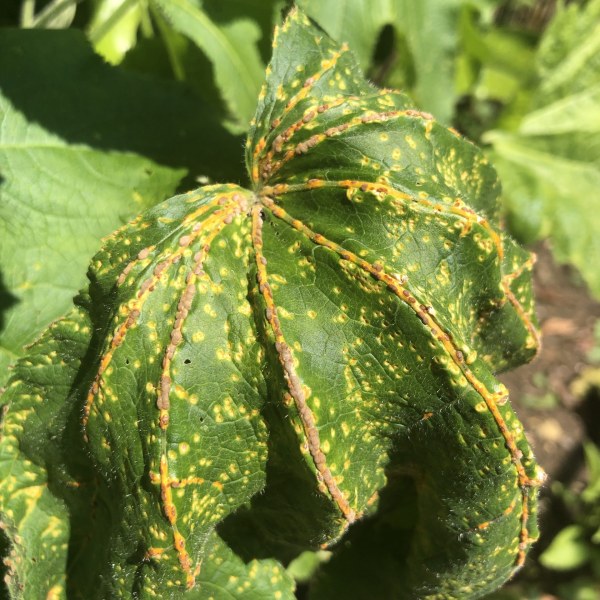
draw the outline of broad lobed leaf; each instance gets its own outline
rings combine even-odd
[[[147,535],[147,515],[134,513],[135,502],[114,502],[123,492],[115,478],[96,475],[81,433],[81,401],[75,390],[81,383],[81,368],[89,351],[91,334],[88,298],[80,298],[81,306],[51,326],[35,345],[28,357],[18,363],[12,383],[2,398],[3,417],[0,450],[2,526],[12,542],[12,548],[5,560],[8,570],[6,580],[11,597],[86,598],[146,597],[144,570],[152,568],[135,545],[140,540],[133,532]],[[281,598],[291,598],[293,584],[274,560],[259,560],[244,564],[214,531],[207,536],[204,545],[206,564],[200,577],[201,591],[187,593],[188,598],[265,598],[281,592]],[[164,585],[161,594],[166,598],[182,596]],[[137,490],[132,490],[138,500]]]
[[[295,9],[275,35],[274,52],[245,150],[252,191],[231,184],[210,186],[176,197],[149,210],[108,238],[89,268],[90,286],[72,315],[52,326],[20,363],[4,398],[0,495],[3,522],[13,546],[11,590],[18,597],[18,585],[36,595],[45,580],[76,597],[224,597],[293,598],[293,585],[281,567],[303,551],[331,546],[334,559],[319,572],[311,594],[317,599],[338,585],[346,597],[360,597],[363,584],[383,563],[358,560],[375,545],[387,549],[381,592],[397,598],[476,598],[502,584],[521,564],[536,535],[536,491],[541,477],[521,428],[494,373],[532,358],[538,344],[529,277],[533,261],[497,228],[497,177],[480,151],[425,113],[413,110],[403,94],[374,88],[363,79],[351,51],[332,40]],[[52,518],[58,532],[53,564],[38,567],[29,558],[39,536],[47,531]],[[54,505],[40,516],[42,501]]]

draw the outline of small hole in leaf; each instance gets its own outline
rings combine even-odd
[[[125,364],[128,365],[130,364],[130,362],[128,358],[125,360]]]
[[[191,364],[191,360],[189,359],[185,359],[184,362],[184,364]]]

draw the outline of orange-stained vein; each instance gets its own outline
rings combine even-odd
[[[390,185],[383,182],[371,182],[359,180],[351,180],[331,181],[320,179],[310,179],[307,183],[293,184],[279,184],[263,187],[262,193],[268,196],[277,196],[291,192],[306,191],[324,187],[350,189],[359,190],[363,192],[369,192],[376,196],[381,195],[386,195],[405,204],[408,202],[429,208],[437,212],[454,215],[464,219],[463,235],[467,234],[473,225],[477,224],[483,228],[491,239],[496,249],[502,269],[502,261],[504,257],[504,250],[501,237],[490,224],[488,220],[481,216],[459,199],[452,204],[443,203],[424,197],[411,195],[397,190]],[[511,274],[502,277],[502,283],[506,298],[511,303],[525,327],[531,335],[533,344],[539,349],[540,345],[540,335],[531,319],[511,290],[505,279],[517,277],[527,265],[527,261],[516,274]]]
[[[141,213],[130,221],[124,224],[100,240],[103,246],[108,242],[119,238],[126,230],[140,222],[145,214]],[[182,226],[196,219],[217,204],[222,195],[210,202],[201,206],[193,212],[187,215],[182,221],[178,228],[168,235],[173,235]],[[224,184],[216,184],[202,187],[202,194],[198,193],[191,194],[184,200],[188,203],[199,199],[208,191],[212,190],[223,189]],[[139,262],[136,258],[130,264]]]
[[[135,225],[141,221],[144,215],[141,213],[136,216],[136,217],[129,221],[123,224],[109,234],[101,238],[101,245],[104,246],[108,242],[118,237],[124,233],[127,229]]]
[[[331,53],[331,57],[321,60],[321,69],[305,80],[301,88],[287,103],[284,109],[279,113],[279,117],[273,121],[270,125],[271,130],[278,126],[282,118],[286,116],[299,102],[307,97],[311,92],[316,83],[329,71],[334,68],[341,56],[348,51],[348,46],[344,42],[339,51]],[[263,136],[257,141],[253,151],[251,175],[253,183],[259,183],[259,157],[266,147],[266,138],[268,134]]]
[[[182,255],[191,243],[203,233],[203,223],[197,223],[189,234],[180,237],[178,248],[170,254],[168,249],[161,255],[167,257],[157,264],[151,276],[143,282],[135,300],[129,306],[128,314],[123,322],[116,328],[107,351],[101,358],[98,371],[87,395],[82,421],[85,442],[88,440],[86,429],[94,399],[100,393],[103,374],[111,363],[114,353],[124,340],[128,330],[136,324],[142,308],[150,294],[161,279],[163,272],[181,259]],[[227,209],[227,204],[234,207],[239,205],[242,199],[238,192],[230,192],[220,195],[188,216],[197,218],[209,210],[220,205],[225,206],[211,215],[209,220],[219,215]],[[135,259],[127,264],[117,279],[117,284],[122,285],[135,265],[141,261],[146,259],[154,247],[150,246],[141,250]],[[226,203],[229,196],[233,202]],[[185,222],[190,222],[186,217]]]
[[[266,306],[266,317],[275,338],[275,345],[279,360],[282,366],[288,389],[296,407],[306,438],[308,449],[316,469],[326,488],[349,524],[356,520],[356,514],[338,486],[327,464],[326,457],[321,448],[319,435],[314,416],[308,404],[304,388],[295,368],[293,354],[283,335],[271,287],[268,281],[267,262],[263,250],[261,206],[257,204],[252,207],[252,240],[257,266],[257,276],[260,292],[264,299]]]
[[[509,284],[506,281],[502,280],[502,284],[504,292],[509,302],[510,302],[528,331],[529,335],[527,346],[535,348],[535,355],[539,354],[541,347],[541,338],[540,333],[523,307],[512,291]]]
[[[490,525],[499,521],[504,518],[510,516],[514,511],[517,505],[517,501],[515,497],[510,503],[508,507],[503,510],[502,514],[498,516],[487,521],[482,522],[477,525],[473,528],[481,531],[488,529]]]
[[[374,110],[369,110],[335,126],[328,128],[325,132],[316,134],[288,149],[280,160],[274,163],[267,162],[263,165],[264,179],[272,176],[284,165],[296,156],[304,154],[327,139],[335,137],[351,129],[370,123],[382,123],[403,117],[416,118],[429,122],[433,122],[433,115],[411,109],[402,110],[391,110],[378,112]],[[299,130],[314,117],[313,110],[305,115],[304,119],[298,123],[302,124],[295,131]],[[277,141],[277,137],[274,142],[274,148]]]
[[[260,176],[263,181],[268,179],[271,174],[272,162],[275,155],[281,153],[285,144],[294,136],[296,132],[302,129],[305,125],[314,120],[316,116],[350,101],[361,101],[361,96],[342,96],[329,102],[326,102],[311,110],[306,111],[304,116],[275,137],[270,145],[270,149],[265,155],[263,160],[259,160],[259,168]],[[279,121],[275,120],[275,127],[279,125]]]
[[[529,257],[519,265],[519,268],[515,271],[511,273],[506,274],[503,278],[508,281],[511,281],[521,276],[526,269],[532,270],[534,266],[537,259],[536,255],[534,253],[530,253]]]
[[[203,224],[202,230],[207,233],[201,249],[195,254],[193,268],[186,276],[186,286],[178,301],[177,311],[170,337],[162,362],[161,374],[157,388],[157,407],[159,411],[158,423],[162,434],[161,438],[162,446],[160,462],[160,487],[164,513],[172,528],[173,534],[173,546],[177,554],[180,565],[186,577],[186,589],[194,587],[196,578],[200,571],[200,562],[192,571],[192,560],[186,548],[186,541],[177,528],[177,510],[172,498],[172,487],[180,487],[172,484],[177,481],[170,476],[167,452],[167,432],[169,420],[171,376],[170,378],[172,361],[178,346],[183,339],[183,327],[192,305],[197,289],[197,279],[206,276],[203,267],[212,243],[215,238],[234,217],[241,213],[241,204],[236,203],[214,213]]]
[[[280,154],[294,135],[323,114],[344,104],[349,104],[349,109],[354,108],[354,113],[358,110],[369,110],[369,113],[362,113],[362,117],[377,112],[365,105],[369,100],[388,99],[392,96],[397,95],[404,99],[403,95],[399,92],[383,89],[369,95],[363,96],[350,95],[324,101],[321,105],[307,108],[302,118],[291,125],[271,141],[269,150],[263,160],[260,161],[260,176],[265,181],[274,173],[272,161],[276,154]],[[407,116],[419,117],[428,120],[433,120],[433,116],[428,113],[408,109],[404,111]],[[276,119],[271,126],[271,130],[279,125],[280,121]],[[328,129],[332,136],[336,128],[332,127]],[[294,147],[292,151],[286,154],[291,158],[294,154]],[[345,127],[339,131],[344,131]],[[353,103],[357,106],[352,107]]]
[[[536,350],[536,356],[541,351],[541,337],[540,333],[523,307],[512,291],[510,286],[512,281],[521,276],[525,269],[532,269],[536,259],[535,255],[531,255],[527,260],[523,262],[515,272],[507,274],[502,277],[502,285],[506,296],[511,303],[527,329],[530,335],[529,340]]]
[[[305,183],[291,184],[279,184],[263,187],[262,192],[265,196],[279,196],[286,193],[307,191],[322,188],[338,188],[368,192],[377,197],[387,196],[404,204],[411,203],[428,208],[436,212],[458,216],[466,222],[463,232],[464,236],[474,224],[480,225],[486,232],[492,240],[496,248],[499,259],[503,260],[504,252],[501,239],[499,235],[485,218],[481,216],[459,199],[452,204],[438,201],[427,197],[417,196],[403,192],[384,182],[373,182],[361,180],[346,180],[332,181],[314,178],[309,180]]]
[[[527,527],[528,513],[528,487],[540,485],[541,481],[529,477],[521,461],[522,453],[517,446],[514,438],[496,404],[506,402],[506,394],[502,392],[491,393],[466,364],[462,351],[456,347],[451,338],[438,321],[416,297],[398,279],[386,272],[381,264],[372,264],[310,229],[299,220],[294,218],[271,199],[264,197],[261,201],[274,215],[290,225],[314,243],[329,249],[337,254],[343,259],[353,263],[379,281],[383,283],[402,301],[411,308],[452,360],[460,369],[471,386],[482,398],[493,417],[509,451],[513,463],[517,472],[518,483],[521,491],[523,508],[521,519],[520,541],[517,559],[517,567],[523,563],[529,539]]]

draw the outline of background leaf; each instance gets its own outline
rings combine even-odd
[[[396,37],[390,68],[386,67],[387,72],[380,82],[391,87],[407,88],[419,107],[432,113],[442,122],[449,123],[453,113],[456,96],[454,80],[455,60],[458,50],[458,25],[461,6],[465,0],[424,0],[417,2],[410,0],[358,0],[349,2],[310,0],[301,0],[298,4],[338,42],[348,42],[357,56],[363,71],[373,73],[371,68],[379,36],[384,26],[391,25]],[[399,44],[403,38],[405,45]]]
[[[546,567],[556,570],[568,570],[575,569],[582,566],[590,559],[589,552],[586,545],[583,528],[577,525],[571,525],[560,531],[553,539],[551,544],[540,557],[540,563]]]
[[[260,36],[260,30],[254,21],[246,18],[227,19],[223,22],[216,22],[202,9],[202,3],[197,0],[151,0],[172,26],[176,30],[188,37],[207,55],[213,64],[216,83],[231,114],[233,130],[240,132],[246,130],[254,112],[259,89],[263,79],[264,65],[260,57],[257,46]]]
[[[88,35],[93,44],[95,51],[106,59],[110,64],[119,64],[128,50],[135,45],[139,27],[145,16],[146,6],[137,0],[97,0],[94,7],[94,13],[88,26]]]
[[[523,117],[515,134],[497,130],[488,132],[483,138],[492,144],[495,162],[503,179],[507,209],[511,227],[526,240],[549,236],[554,254],[559,261],[572,263],[578,268],[593,294],[600,297],[600,275],[596,266],[600,258],[600,244],[597,233],[600,227],[600,218],[596,209],[600,179],[600,55],[597,51],[600,37],[600,1],[593,0],[583,7],[574,4],[561,8],[544,35],[537,54],[538,80],[529,112]]]
[[[177,84],[156,81],[107,67],[91,50],[78,31],[2,31],[0,35],[1,111],[0,146],[0,230],[3,240],[0,252],[2,331],[0,335],[0,382],[6,379],[6,367],[50,321],[64,313],[84,281],[85,266],[99,245],[99,240],[134,214],[173,193],[183,180],[189,182],[206,173],[236,179],[241,176],[236,163],[222,158],[236,152],[239,142],[215,123],[204,119],[198,101]],[[39,63],[39,55],[49,55],[53,60]],[[210,147],[202,141],[210,138]]]

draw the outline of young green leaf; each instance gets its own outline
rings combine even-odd
[[[245,597],[251,585],[257,598],[291,598],[292,582],[281,566],[307,550],[335,549],[322,577],[342,590],[366,575],[356,567],[340,581],[337,541],[346,535],[359,541],[352,547],[368,553],[370,540],[391,551],[382,580],[394,596],[410,598],[476,598],[497,587],[520,567],[536,534],[536,491],[542,477],[503,387],[492,374],[533,357],[538,343],[530,287],[531,258],[499,230],[497,220],[498,184],[495,173],[478,149],[412,107],[403,94],[374,88],[364,80],[348,47],[338,45],[295,9],[275,34],[273,56],[245,150],[252,190],[229,184],[208,186],[158,205],[112,235],[90,264],[90,285],[73,317],[57,323],[21,362],[6,394],[0,485],[1,517],[18,559],[11,562],[12,592],[21,584],[34,596],[49,574],[30,560],[45,519],[53,518],[70,547],[56,550],[54,585],[82,590],[83,597],[216,597],[225,580],[232,597]],[[36,492],[59,504],[38,516]],[[22,425],[47,410],[57,418],[40,420],[36,428]],[[30,463],[38,465],[33,486],[26,477]],[[84,336],[75,352],[68,349],[75,336]],[[27,372],[28,362],[41,364],[40,371]]]
[[[540,557],[540,563],[547,568],[562,571],[566,571],[578,568],[587,563],[590,559],[590,553],[584,530],[580,525],[569,525],[560,531],[555,537],[550,545]]]

